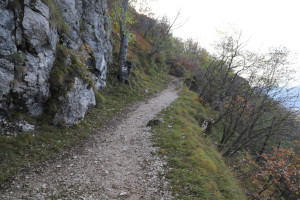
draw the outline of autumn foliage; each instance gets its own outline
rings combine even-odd
[[[292,149],[287,149],[280,147],[274,147],[272,154],[263,154],[260,158],[258,162],[250,156],[248,155],[246,159],[243,159],[242,164],[238,166],[234,166],[236,170],[242,178],[246,180],[249,178],[251,179],[253,188],[255,188],[255,191],[248,191],[249,196],[253,199],[277,199],[283,197],[290,199],[296,199],[299,194],[300,187],[300,156],[295,153]]]
[[[250,102],[248,102],[242,97],[238,95],[235,98],[231,97],[228,102],[229,102],[229,104],[224,106],[228,106],[230,110],[232,110],[235,115],[237,115],[243,119],[244,120],[249,120],[254,111]]]

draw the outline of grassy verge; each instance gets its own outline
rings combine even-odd
[[[21,170],[35,166],[46,160],[59,154],[64,150],[80,143],[85,138],[99,128],[105,121],[109,119],[118,112],[132,103],[136,101],[144,99],[150,95],[163,89],[166,85],[168,81],[168,77],[163,70],[154,70],[152,75],[150,75],[145,72],[137,65],[131,77],[131,85],[119,84],[115,78],[109,76],[109,82],[107,87],[102,91],[96,95],[98,104],[96,108],[92,109],[88,114],[83,122],[70,128],[52,126],[48,124],[49,120],[49,116],[39,119],[35,119],[39,123],[37,130],[33,132],[19,134],[16,138],[9,138],[4,136],[0,136],[0,184],[4,183]]]
[[[154,141],[160,148],[159,153],[163,156],[167,156],[169,170],[167,176],[171,183],[173,193],[177,199],[235,199],[239,200],[246,199],[245,194],[230,170],[226,165],[223,159],[212,144],[210,146],[210,140],[201,134],[201,129],[198,123],[207,117],[206,109],[197,101],[197,95],[185,88],[181,93],[180,97],[168,108],[163,111],[160,115],[164,119],[164,123],[154,129]]]

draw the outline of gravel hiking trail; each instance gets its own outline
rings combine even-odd
[[[155,117],[161,110],[169,106],[178,96],[180,81],[173,79],[167,88],[159,93],[152,95],[149,99],[135,103],[122,111],[106,123],[86,140],[80,147],[75,147],[63,156],[45,164],[43,166],[18,175],[12,182],[10,186],[0,191],[0,200],[31,199],[37,200],[50,199],[75,199],[96,200],[117,199],[148,200],[172,199],[171,192],[167,190],[168,183],[164,175],[164,166],[167,163],[157,155],[157,147],[153,147],[152,136],[147,125],[148,121]]]

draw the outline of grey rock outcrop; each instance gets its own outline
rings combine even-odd
[[[16,52],[17,48],[15,42],[15,38],[12,33],[15,29],[15,23],[14,12],[10,10],[4,9],[5,5],[3,1],[1,1],[0,4],[0,20],[0,36],[1,40],[0,47],[0,54],[3,55],[10,55]]]
[[[89,106],[96,105],[95,96],[94,92],[92,88],[88,89],[88,88],[87,84],[84,84],[80,79],[76,78],[75,77],[74,86],[65,96],[60,98],[61,106],[61,111],[55,115],[54,120],[55,123],[58,124],[62,122],[66,125],[72,125],[78,123],[84,119],[84,116],[87,111],[89,107]]]
[[[111,56],[112,47],[110,43],[110,26],[107,9],[106,0],[57,0],[47,1],[48,5],[41,0],[24,0],[14,4],[15,1],[0,1],[0,113],[0,117],[6,117],[9,113],[20,112],[33,116],[38,116],[45,112],[47,103],[55,95],[50,93],[50,74],[56,59],[56,47],[58,43],[65,46],[72,52],[84,51],[90,58],[85,62],[92,69],[89,73],[95,83],[95,87],[100,90],[106,85],[105,81],[107,69],[107,64],[110,60]],[[54,122],[61,120],[68,125],[76,124],[82,120],[87,111],[88,107],[95,104],[95,96],[93,91],[77,77],[70,91],[58,98],[61,107],[60,112],[55,114]],[[55,23],[62,23],[69,28],[68,34],[67,32],[60,33]],[[55,21],[54,12],[58,13],[64,22]],[[83,45],[87,45],[88,49],[81,50]],[[49,5],[50,1],[55,7]]]
[[[79,44],[87,44],[92,52],[89,54],[92,54],[92,58],[88,62],[89,65],[93,65],[95,68],[95,76],[96,74],[95,82],[98,89],[102,89],[106,85],[104,81],[102,81],[106,79],[107,67],[107,62],[111,60],[111,55],[112,47],[109,40],[111,31],[106,2],[106,0],[92,0],[94,1],[86,0],[61,0],[59,4],[64,12],[64,16],[65,22],[70,26],[70,32],[67,38],[65,38],[64,43],[68,48],[72,49],[76,49],[80,48]]]

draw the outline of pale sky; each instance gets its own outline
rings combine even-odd
[[[248,48],[256,51],[265,50],[270,47],[281,46],[285,46],[294,54],[300,55],[300,0],[157,0],[150,3],[153,12],[158,16],[168,16],[170,20],[174,19],[177,11],[181,9],[182,15],[180,22],[185,22],[183,27],[174,31],[174,35],[184,39],[191,38],[198,40],[201,45],[209,50],[212,49],[211,44],[218,39],[216,29],[223,29],[229,25],[237,30],[241,30],[245,39],[249,39]],[[295,61],[298,66],[294,68],[298,72],[295,76],[298,82],[293,85],[300,85],[300,60],[298,57]]]

